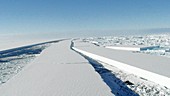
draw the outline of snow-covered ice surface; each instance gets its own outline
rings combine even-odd
[[[80,55],[70,49],[70,41],[63,41],[52,45],[45,50],[37,58],[36,56],[45,48],[50,45],[45,44],[29,47],[29,48],[25,46],[18,49],[17,47],[34,44],[45,41],[47,40],[31,40],[29,41],[16,41],[13,45],[11,41],[10,44],[5,44],[0,47],[2,51],[0,53],[0,75],[1,75],[0,79],[1,83],[3,83],[0,87],[0,96],[60,96],[115,96],[113,95],[120,96],[139,96],[137,95],[146,96],[170,96],[170,89],[153,82],[146,79],[120,69],[116,67],[100,61],[101,60],[96,60],[89,56],[86,56],[80,53]],[[76,47],[84,49],[88,48],[88,47],[92,45],[86,44],[84,46],[84,42],[77,46]],[[94,41],[93,44],[97,44]],[[10,48],[16,48],[15,50]],[[97,52],[99,51],[93,50]]]
[[[12,49],[7,50],[3,51],[0,51],[0,83],[4,83],[8,80],[13,76],[17,74],[24,66],[30,62],[38,55],[47,47],[50,45],[46,43],[42,43],[44,44],[32,45],[23,47]]]
[[[20,72],[12,78],[6,83],[2,84],[0,87],[0,95],[5,96],[115,96],[111,93],[111,89],[105,84],[100,76],[94,69],[88,61],[78,54],[72,50],[70,50],[70,41],[68,40],[69,41],[64,41],[54,44],[53,44],[42,52],[40,56],[39,56],[32,62],[23,68],[21,72]]]
[[[20,47],[6,50],[0,51],[0,84],[7,82],[9,79],[15,75],[20,71],[21,71],[24,66],[29,63],[37,57],[43,50],[49,46],[50,46],[51,43],[54,43],[59,41],[61,40],[55,40],[57,41],[52,41],[41,43],[30,45],[25,46],[23,45]]]
[[[90,57],[93,55],[89,55],[89,56],[86,54],[87,57],[90,58],[96,62],[98,62],[97,64],[100,66],[101,65],[108,70],[110,70],[112,74],[113,74],[122,81],[121,83],[120,81],[120,83],[113,80],[109,81],[114,83],[111,84],[116,85],[122,85],[122,83],[123,81],[125,84],[126,82],[126,84],[129,88],[137,93],[142,96],[170,96],[170,89],[164,86],[162,86],[158,84],[153,82],[154,81],[155,81],[159,80],[159,76],[157,80],[156,79],[151,81],[148,80],[144,78],[137,76],[132,73],[127,72],[123,70],[121,70],[118,68],[117,68],[114,66],[112,66],[116,64],[111,65],[106,63],[103,63],[106,61],[100,62],[103,60],[93,59],[95,57]],[[97,50],[99,49],[93,50],[93,48],[89,46],[92,46],[86,43],[87,44],[85,44],[81,42],[80,41],[77,45],[77,42],[75,43],[74,44],[76,48],[74,49],[79,49],[88,51],[94,53],[101,53],[100,55],[102,54],[102,50]],[[135,60],[132,58],[130,58],[130,60]],[[77,50],[80,52],[82,51]],[[132,69],[131,71],[133,72]],[[116,55],[118,55],[117,53]],[[166,71],[168,71],[167,69]]]
[[[55,40],[57,39],[45,38],[40,38],[34,37],[34,34],[29,34],[28,36],[26,35],[12,35],[14,34],[8,35],[4,35],[0,34],[0,51],[5,50],[7,50],[20,47],[23,46],[27,46],[40,43],[50,41],[57,41]],[[65,38],[58,38],[57,40],[60,40]]]

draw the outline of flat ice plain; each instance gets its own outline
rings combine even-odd
[[[32,62],[23,68],[21,72],[20,72],[12,78],[6,83],[2,84],[0,87],[0,95],[3,96],[113,96],[112,92],[111,94],[111,89],[103,82],[101,77],[100,76],[89,63],[87,60],[75,52],[71,50],[70,49],[70,41],[68,40],[69,41],[64,41],[54,44],[48,48],[43,51],[39,57],[38,57]]]

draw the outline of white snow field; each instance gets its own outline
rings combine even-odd
[[[36,38],[32,39],[34,38],[28,39],[22,39],[15,37],[11,38],[13,37],[9,38],[3,38],[5,37],[1,38],[0,39],[0,45],[1,43],[0,48],[1,52],[2,50],[6,50],[15,48],[19,47],[24,46],[35,44],[36,44],[48,41],[54,41],[54,39],[51,40],[47,39],[34,39]],[[59,40],[58,38],[57,40]]]
[[[111,92],[111,90],[102,79],[100,76],[89,63],[86,59],[72,50],[70,50],[70,42],[69,40],[65,40],[58,43],[53,44],[42,52],[40,56],[39,56],[32,62],[23,68],[22,71],[17,74],[8,81],[0,86],[0,96],[114,96]]]
[[[78,40],[74,42],[74,49],[79,52],[95,60],[109,64],[118,68],[124,71],[135,74],[136,75],[144,78],[157,83],[159,84],[167,87],[170,88],[170,75],[169,71],[170,69],[169,65],[170,59],[158,56],[154,56],[145,54],[134,54],[133,52],[127,51],[121,51],[99,47],[89,43],[86,43]]]

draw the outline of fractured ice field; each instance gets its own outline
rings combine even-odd
[[[139,47],[152,47],[149,49],[150,48],[146,48],[146,50],[132,50],[137,53],[142,53],[152,55],[161,56],[170,58],[170,34],[156,34],[154,35],[139,35],[123,36],[110,36],[98,37],[94,37],[84,38],[83,41],[88,42],[89,42],[98,46],[109,48],[113,49],[113,47],[117,47],[117,49],[123,48],[124,47],[128,47],[126,48],[130,47],[134,49]]]

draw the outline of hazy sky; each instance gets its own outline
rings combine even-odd
[[[166,28],[170,27],[170,0],[0,0],[0,33],[45,33],[47,32],[52,33],[69,35],[70,34],[82,34],[86,32],[99,32],[105,30],[118,30],[137,29],[162,28]]]

